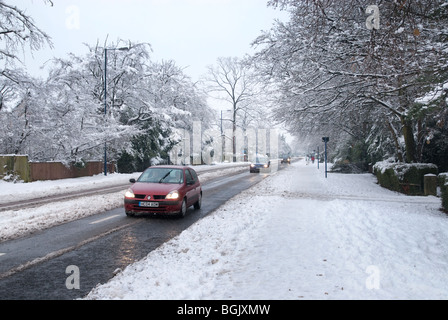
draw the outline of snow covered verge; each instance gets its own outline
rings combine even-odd
[[[123,206],[123,198],[126,187],[123,187],[123,191],[100,195],[85,196],[71,200],[59,201],[55,204],[47,204],[25,209],[4,211],[0,212],[0,241],[8,240],[57,225],[68,222]],[[40,181],[29,183],[11,183],[0,180],[0,202],[17,201],[24,199],[31,199],[55,195],[68,194],[72,192],[96,188],[117,186],[127,184],[130,178],[137,178],[141,173],[132,174],[111,174],[107,176],[101,175],[79,178],[48,181]],[[201,166],[195,167],[202,182],[224,175],[235,173],[244,170],[248,170],[247,164],[235,163],[237,164],[223,164],[211,166]],[[212,171],[209,169],[217,169]]]
[[[147,257],[127,267],[108,282],[93,289],[85,299],[321,299],[448,299],[448,217],[440,211],[440,200],[435,197],[409,197],[377,186],[375,177],[369,174],[355,175],[330,174],[327,180],[321,171],[300,161],[269,177],[257,185],[233,198],[213,213],[150,253]]]

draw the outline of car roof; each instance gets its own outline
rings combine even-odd
[[[155,165],[157,166],[153,166],[146,168],[148,169],[155,168],[159,168],[176,169],[191,169],[195,170],[194,169],[188,166],[174,165]]]

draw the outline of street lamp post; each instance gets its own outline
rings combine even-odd
[[[317,168],[319,169],[320,154],[319,147],[318,145],[317,150]]]
[[[325,178],[327,178],[327,144],[329,141],[329,137],[323,137],[322,140],[325,144]]]
[[[104,48],[104,115],[106,120],[107,114],[107,52],[109,51],[113,51],[117,50],[122,51],[129,51],[131,47],[122,47],[118,48]],[[104,146],[104,175],[107,176],[107,140],[105,137]]]

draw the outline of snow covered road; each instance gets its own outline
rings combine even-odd
[[[179,235],[152,252],[144,259],[129,266],[108,282],[97,287],[88,295],[86,299],[448,299],[448,217],[440,211],[440,199],[433,197],[410,197],[386,190],[377,185],[375,177],[369,174],[359,175],[330,174],[327,180],[321,171],[300,161],[275,174],[229,201],[214,213],[196,223]]]

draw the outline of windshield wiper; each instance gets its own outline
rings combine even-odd
[[[162,177],[159,181],[159,183],[163,183],[161,182],[174,170],[171,170],[165,174],[164,177]]]

